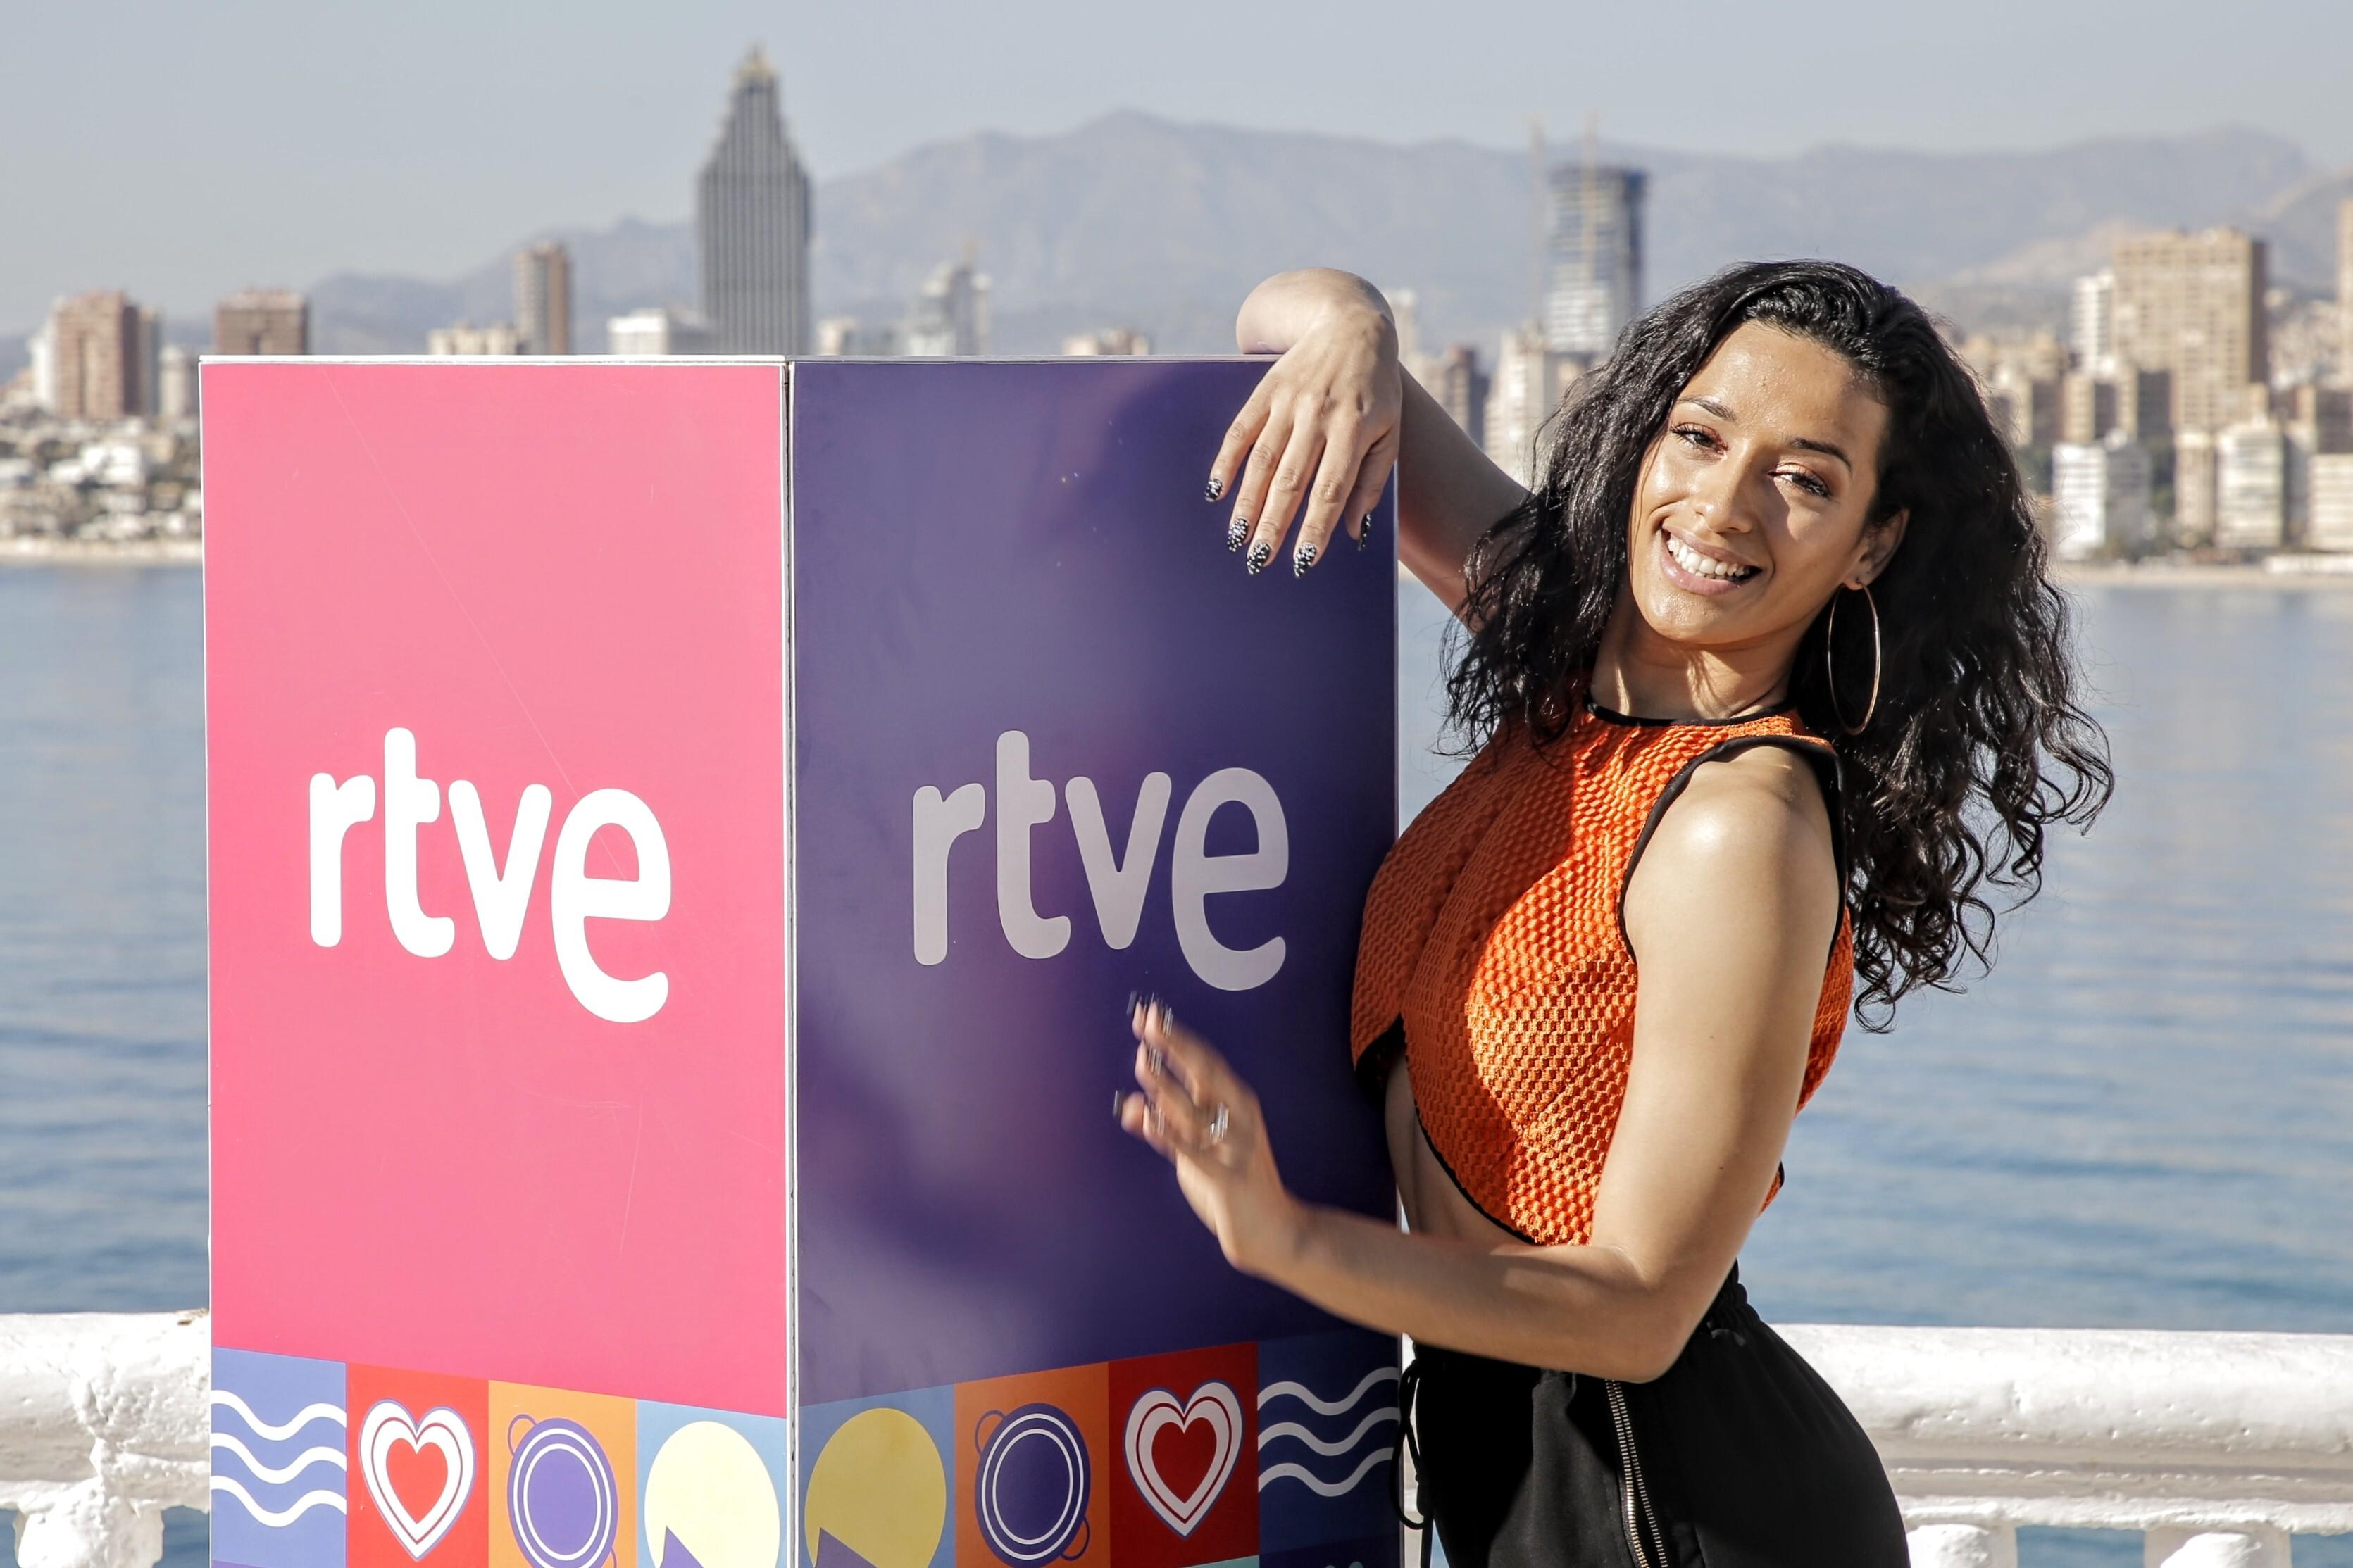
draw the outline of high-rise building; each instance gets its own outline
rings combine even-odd
[[[519,331],[511,323],[499,322],[478,326],[463,321],[428,331],[427,353],[436,356],[500,356],[522,354],[525,349]]]
[[[2225,427],[2216,435],[2216,499],[2214,541],[2219,547],[2235,549],[2277,549],[2286,542],[2287,465],[2284,435],[2278,425],[2267,418],[2246,420]]]
[[[2353,452],[2353,389],[2306,383],[2288,389],[2281,397],[2281,425],[2285,442],[2284,536],[2289,544],[2306,542],[2312,533],[2315,477],[2323,458]]]
[[[2102,441],[2117,424],[2118,386],[2115,381],[2079,368],[2062,377],[2059,389],[2059,442],[2085,446]]]
[[[736,71],[719,136],[697,179],[696,211],[703,312],[712,326],[716,352],[800,355],[807,351],[810,323],[808,250],[811,226],[810,181],[791,143],[781,114],[777,75],[762,50],[754,46]]]
[[[820,356],[892,357],[903,353],[900,327],[895,323],[868,324],[857,316],[844,315],[827,318],[818,323],[816,353]]]
[[[2116,357],[2115,326],[2116,275],[2112,268],[2077,278],[2073,287],[2070,320],[2070,347],[2077,371],[2095,376],[2113,377]]]
[[[2004,378],[1995,384],[1992,402],[1996,414],[2007,416],[2007,432],[2014,447],[2021,451],[2053,446],[2062,437],[2061,382],[2057,379],[2031,379],[2021,376]]]
[[[911,355],[938,357],[971,357],[987,353],[990,336],[990,280],[975,270],[969,247],[962,259],[941,264],[918,297],[904,333],[904,352]]]
[[[58,301],[49,317],[55,382],[54,411],[63,418],[109,422],[137,415],[146,406],[142,378],[144,341],[140,308],[120,289],[94,291]]]
[[[1412,289],[1400,288],[1381,290],[1388,306],[1397,340],[1399,362],[1410,367],[1419,357],[1418,292]]]
[[[1544,336],[1551,351],[1596,358],[1609,353],[1620,332],[1641,309],[1644,258],[1643,222],[1647,176],[1641,170],[1597,163],[1588,159],[1554,165],[1547,174],[1545,213]]]
[[[1557,353],[1549,347],[1544,333],[1532,326],[1504,334],[1486,405],[1483,448],[1490,458],[1524,485],[1532,485],[1541,467],[1537,445],[1544,426],[1586,364],[1584,357]]]
[[[1141,356],[1152,353],[1151,341],[1148,335],[1128,328],[1110,328],[1095,331],[1069,335],[1063,340],[1062,352],[1065,356]]]
[[[2216,543],[2217,472],[2217,442],[2212,431],[2201,428],[2176,431],[2174,438],[2174,497],[2173,543],[2199,548]]]
[[[216,355],[303,355],[309,353],[309,307],[306,297],[290,289],[243,289],[220,300],[215,310],[213,352]]]
[[[199,384],[197,355],[181,345],[167,345],[160,351],[156,413],[165,421],[186,421],[199,417]]]
[[[2116,366],[2116,423],[2130,438],[2148,446],[2167,441],[2171,434],[2171,374],[2165,370],[2143,370],[2126,362]]]
[[[134,402],[129,413],[152,417],[159,413],[161,359],[165,331],[161,312],[152,308],[137,307],[134,312],[133,353],[136,382]]]
[[[1434,384],[1428,388],[1435,398],[1474,444],[1485,448],[1491,379],[1480,362],[1475,346],[1459,343],[1451,346],[1440,361]]]
[[[528,247],[516,253],[514,268],[515,321],[526,353],[551,356],[571,353],[572,307],[571,258],[562,243],[551,242]]]
[[[2348,384],[2353,384],[2353,195],[2340,201],[2337,216],[2337,281],[2339,376]]]
[[[2097,443],[2062,443],[2054,447],[2052,498],[2057,510],[2056,552],[2062,559],[2084,559],[2106,553],[2135,551],[2147,542],[2151,466],[2147,451],[2116,433]]]
[[[51,311],[27,340],[28,365],[34,405],[41,409],[55,413],[58,406],[58,387],[56,345],[56,313],[63,300],[53,300]]]
[[[2307,548],[2317,551],[2353,552],[2353,452],[2316,455],[2311,463],[2307,517],[2305,542]]]
[[[666,306],[648,308],[607,319],[608,353],[615,356],[638,357],[711,353],[711,332],[707,323],[687,312]]]
[[[2268,257],[2267,242],[2234,229],[2216,228],[2195,234],[2176,231],[2141,235],[2118,241],[2114,249],[2114,334],[2116,355],[2143,368],[2169,370],[2173,375],[2172,423],[2177,430],[2218,430],[2235,420],[2247,384],[2267,381],[2269,361],[2265,310]]]

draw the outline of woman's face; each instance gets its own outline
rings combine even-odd
[[[1650,631],[1675,643],[1722,650],[1766,644],[1801,633],[1841,584],[1862,585],[1882,569],[1902,535],[1904,517],[1868,526],[1886,409],[1847,362],[1831,349],[1770,326],[1750,322],[1729,334],[1683,390],[1645,458],[1630,517],[1630,580],[1632,598]]]

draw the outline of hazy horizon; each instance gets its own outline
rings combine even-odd
[[[184,320],[237,286],[310,283],[342,271],[448,279],[533,231],[683,217],[736,60],[757,39],[779,67],[791,133],[819,180],[870,169],[917,148],[993,131],[1022,138],[1056,134],[1125,109],[1173,121],[1415,143],[1524,146],[1532,116],[1566,145],[1594,113],[1606,141],[1659,150],[1775,158],[1837,145],[1936,153],[2001,153],[2243,128],[2291,142],[2319,169],[2353,162],[2353,104],[2341,62],[2353,56],[2353,9],[2324,0],[2273,0],[2221,17],[2212,6],[2146,6],[2124,27],[2091,8],[1994,0],[1960,28],[1912,9],[1837,0],[1767,18],[1718,3],[1668,15],[1521,3],[1490,5],[1473,28],[1396,0],[1361,0],[1348,26],[1235,0],[1203,0],[1176,15],[1109,16],[1070,0],[1012,0],[984,14],[892,4],[787,14],[744,0],[721,0],[656,18],[611,0],[470,7],[427,0],[398,23],[256,0],[187,14],[149,0],[100,40],[64,11],[35,11],[14,26],[20,61],[72,60],[78,68],[26,70],[0,102],[0,134],[11,147],[12,244],[0,247],[0,333],[30,331],[56,295],[118,285]]]

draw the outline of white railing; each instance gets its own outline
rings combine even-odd
[[[204,1312],[136,1314],[0,1315],[0,1508],[17,1511],[19,1568],[149,1568],[162,1556],[164,1510],[207,1507],[209,1456],[209,1320]]]
[[[2353,1336],[1792,1325],[1781,1331],[1845,1397],[1878,1444],[1910,1524],[1914,1563],[1926,1568],[2012,1568],[2019,1525],[2142,1530],[2151,1568],[2287,1568],[2290,1534],[2353,1531]],[[163,1510],[208,1505],[208,1317],[191,1313],[0,1316],[0,1507],[20,1514],[20,1568],[150,1568],[161,1553]]]
[[[1940,1568],[2008,1568],[2018,1562],[2014,1530],[2021,1524],[2144,1531],[2149,1568],[2287,1568],[2290,1533],[2353,1532],[2353,1335],[1799,1326],[1782,1331],[1848,1401],[1876,1443],[1912,1527],[1913,1563]]]

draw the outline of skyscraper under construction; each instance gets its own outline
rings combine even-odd
[[[1555,353],[1597,357],[1608,354],[1619,334],[1642,307],[1643,214],[1647,179],[1642,170],[1596,163],[1588,154],[1584,160],[1556,164],[1547,173],[1545,213],[1544,331],[1546,348]]]
[[[696,207],[703,312],[711,326],[715,352],[798,355],[808,351],[810,319],[808,261],[811,208],[808,175],[791,144],[780,110],[777,75],[763,51],[755,46],[737,68],[718,139],[698,178]]]

